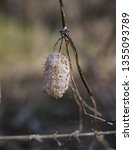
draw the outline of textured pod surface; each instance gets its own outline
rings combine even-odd
[[[63,96],[63,95],[69,87],[70,79],[70,65],[68,57],[60,53],[55,52],[48,56],[48,57],[45,64],[44,77],[44,87],[43,87],[45,92],[46,92],[50,95],[56,97],[54,98],[59,98]]]

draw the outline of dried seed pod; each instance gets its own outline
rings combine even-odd
[[[60,53],[55,52],[48,56],[48,57],[45,63],[44,78],[44,87],[43,87],[45,92],[46,92],[50,95],[56,97],[54,98],[59,98],[63,96],[64,92],[65,93],[69,86],[70,80],[70,65],[68,57]]]

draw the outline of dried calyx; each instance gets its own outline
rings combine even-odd
[[[45,92],[49,94],[50,96],[54,96],[56,98],[61,98],[66,91],[69,87],[70,79],[70,65],[68,57],[63,54],[59,52],[54,52],[50,55],[49,55],[45,63],[44,76],[44,84],[43,88]]]

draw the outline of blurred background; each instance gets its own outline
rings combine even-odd
[[[42,91],[43,79],[43,71],[45,61],[48,55],[52,53],[54,45],[60,36],[59,31],[61,28],[61,20],[58,0],[0,0],[0,76],[1,92],[0,115],[0,135],[14,135],[37,134],[66,133],[70,133],[78,129],[78,107],[73,97],[73,92],[69,89],[61,99],[57,100],[49,96]],[[115,4],[115,0],[63,0],[65,7],[67,23],[70,31],[70,34],[78,50],[81,67],[94,94],[96,99],[98,110],[102,113],[102,117],[108,120],[115,120],[115,107],[116,103],[115,92],[115,78],[116,74],[115,69],[115,31],[115,15],[116,11]],[[6,150],[56,150],[60,149],[55,141],[48,141],[41,143],[33,141],[31,142],[0,142],[0,150]],[[97,141],[95,137],[91,137],[87,138],[82,138],[79,144],[75,139],[69,140],[63,140],[64,146],[64,150],[104,150],[104,147]],[[81,95],[87,102],[91,104],[89,97],[83,85],[75,66],[73,73]],[[90,132],[95,128],[92,117],[84,116],[84,132]],[[115,130],[115,122],[113,127],[101,122],[98,122],[100,130],[106,131],[111,130]],[[115,135],[110,135],[105,137],[112,149],[115,149]]]

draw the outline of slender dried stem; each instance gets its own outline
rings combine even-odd
[[[73,93],[74,97],[75,100],[79,107],[79,131],[81,132],[83,129],[83,110],[82,105],[81,105],[79,100],[76,94]],[[66,49],[68,57],[70,63],[70,67],[71,73],[70,71],[71,75],[71,77],[73,88],[74,86],[73,81],[74,83],[74,78],[72,72],[72,66],[71,59],[69,53],[68,47],[69,41],[67,41],[66,37],[65,39]],[[78,90],[77,88],[76,90]]]
[[[78,71],[83,82],[89,94],[94,107],[94,111],[95,109],[94,114],[95,115],[96,115],[97,105],[96,107],[96,102],[91,89],[88,84],[84,76],[81,68],[79,64],[79,60],[77,50],[73,41],[69,35],[69,33],[65,31],[69,31],[67,30],[62,30],[61,33],[62,35],[63,33],[62,37],[67,37],[67,38],[70,43],[75,55],[76,64],[77,64]],[[62,23],[63,29],[66,27],[67,27],[65,17],[65,13],[63,4],[62,0],[59,0],[60,6],[60,10],[62,19]]]
[[[54,50],[55,52],[56,49],[56,47],[61,39],[62,42],[63,38],[61,36],[54,45],[53,51]],[[62,43],[61,41],[60,47],[61,47]],[[58,49],[60,50],[61,48]]]
[[[62,0],[59,0],[60,5],[60,9],[62,21],[62,25],[64,29],[67,25],[65,19],[66,21],[65,17],[65,13],[63,4]]]
[[[72,86],[71,87],[73,91],[74,95],[74,97],[79,107],[80,124],[79,127],[81,128],[82,127],[81,122],[82,124],[83,120],[82,116],[83,110],[85,114],[90,116],[94,118],[96,128],[98,127],[96,121],[96,119],[100,120],[109,124],[112,125],[112,123],[108,122],[104,119],[96,116],[100,115],[98,116],[102,115],[98,112],[97,113],[97,108],[96,101],[94,97],[93,93],[87,82],[86,78],[85,78],[82,70],[79,63],[79,59],[77,50],[75,45],[72,39],[69,34],[66,24],[65,15],[64,7],[62,1],[63,0],[59,0],[60,4],[60,10],[62,19],[62,23],[63,29],[59,32],[61,33],[61,37],[65,40],[66,46],[67,55],[68,55],[70,63],[71,71]],[[93,105],[93,109],[81,98],[83,97],[81,97],[76,84],[74,78],[72,74],[72,68],[71,59],[69,53],[68,44],[69,42],[71,46],[74,53],[75,58],[78,71],[81,79],[89,95]],[[87,108],[94,112],[94,115],[90,114],[86,111],[86,107]]]
[[[83,105],[83,109],[86,116],[87,115],[91,117],[101,121],[110,125],[115,125],[110,121],[108,121],[102,118],[91,114],[87,112],[84,106]]]
[[[78,71],[83,82],[88,92],[94,107],[95,113],[94,111],[94,115],[98,115],[96,113],[97,108],[96,103],[96,101],[93,94],[91,89],[88,84],[85,78],[81,68],[79,64],[79,60],[77,50],[74,43],[68,33],[65,33],[65,35],[68,39],[71,45],[75,55],[76,64],[77,64]]]
[[[102,118],[91,114],[87,112],[86,108],[89,108],[87,107],[88,106],[88,103],[87,105],[86,107],[86,105],[85,101],[81,98],[78,90],[76,84],[74,80],[74,78],[72,78],[72,80],[73,86],[71,87],[73,91],[74,95],[76,95],[76,97],[79,101],[81,106],[82,106],[82,109],[85,115],[89,116],[93,118],[95,118],[95,120],[99,120],[106,123],[110,125],[113,125],[113,123],[105,120],[105,119]],[[96,111],[96,113],[97,113],[97,112]]]
[[[74,137],[88,137],[95,136],[96,134],[95,132],[80,133],[80,132],[75,131],[75,132],[67,134],[57,134],[41,135],[35,135],[37,134],[30,135],[26,135],[10,136],[0,136],[0,141],[25,141],[30,140],[28,141],[35,140],[41,142],[44,140],[51,140],[49,139],[55,140],[55,138],[58,139],[60,139]],[[116,131],[97,131],[97,136],[98,135],[107,135],[116,134]]]

